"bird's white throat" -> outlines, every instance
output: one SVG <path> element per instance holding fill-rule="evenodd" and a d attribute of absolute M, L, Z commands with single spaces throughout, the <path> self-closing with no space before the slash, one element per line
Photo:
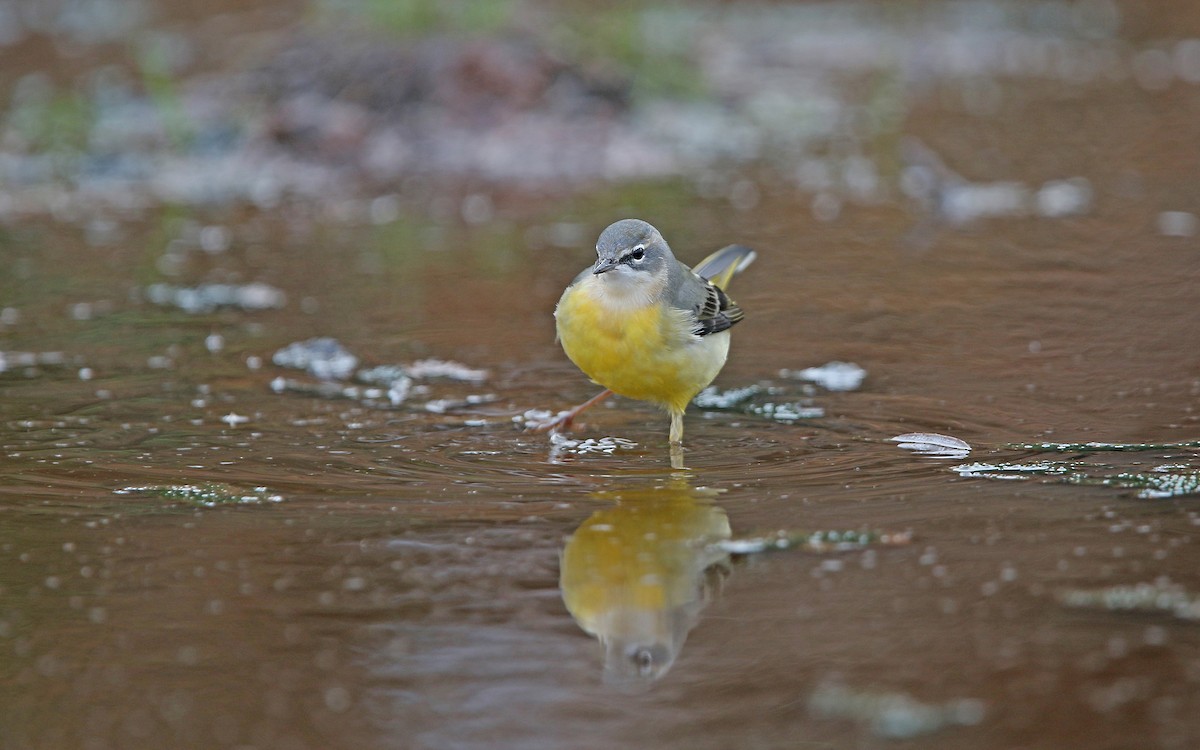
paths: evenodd
<path fill-rule="evenodd" d="M 605 306 L 614 310 L 625 310 L 644 307 L 657 301 L 661 296 L 666 280 L 647 273 L 621 267 L 617 267 L 605 273 L 588 278 L 590 291 Z"/>

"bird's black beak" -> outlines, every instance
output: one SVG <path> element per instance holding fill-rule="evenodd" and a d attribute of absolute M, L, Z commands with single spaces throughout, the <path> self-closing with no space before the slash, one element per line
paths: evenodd
<path fill-rule="evenodd" d="M 619 258 L 600 258 L 593 267 L 593 274 L 598 275 L 606 272 L 614 268 L 620 264 Z"/>

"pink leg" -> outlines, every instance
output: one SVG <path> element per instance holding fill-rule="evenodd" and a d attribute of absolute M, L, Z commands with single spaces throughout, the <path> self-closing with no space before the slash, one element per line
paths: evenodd
<path fill-rule="evenodd" d="M 586 409 L 613 395 L 613 391 L 606 389 L 587 401 L 564 413 L 560 416 L 548 421 L 529 426 L 530 431 L 541 432 L 552 430 L 569 430 L 576 416 Z"/>

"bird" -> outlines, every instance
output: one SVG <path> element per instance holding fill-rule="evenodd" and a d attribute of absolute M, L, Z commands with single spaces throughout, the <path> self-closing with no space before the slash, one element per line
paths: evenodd
<path fill-rule="evenodd" d="M 746 268 L 757 257 L 755 251 L 740 245 L 728 245 L 703 260 L 693 269 L 677 260 L 659 230 L 641 219 L 621 219 L 603 230 L 596 244 L 597 261 L 577 275 L 564 291 L 554 311 L 558 340 L 570 361 L 605 391 L 535 429 L 568 429 L 580 412 L 614 394 L 659 405 L 670 414 L 669 444 L 681 447 L 683 436 L 683 414 L 693 398 L 712 382 L 727 360 L 731 327 L 743 320 L 744 312 L 724 291 L 733 276 Z"/>

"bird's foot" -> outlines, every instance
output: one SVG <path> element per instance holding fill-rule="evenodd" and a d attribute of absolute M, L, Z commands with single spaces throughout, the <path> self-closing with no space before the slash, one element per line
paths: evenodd
<path fill-rule="evenodd" d="M 607 398 L 614 393 L 606 389 L 587 401 L 569 410 L 559 413 L 554 417 L 543 420 L 527 420 L 527 430 L 535 432 L 558 431 L 569 430 L 574 420 L 581 412 Z"/>
<path fill-rule="evenodd" d="M 556 432 L 567 431 L 571 428 L 577 413 L 575 409 L 560 412 L 555 416 L 545 419 L 527 422 L 525 427 L 526 431 L 538 433 L 552 431 Z"/>

